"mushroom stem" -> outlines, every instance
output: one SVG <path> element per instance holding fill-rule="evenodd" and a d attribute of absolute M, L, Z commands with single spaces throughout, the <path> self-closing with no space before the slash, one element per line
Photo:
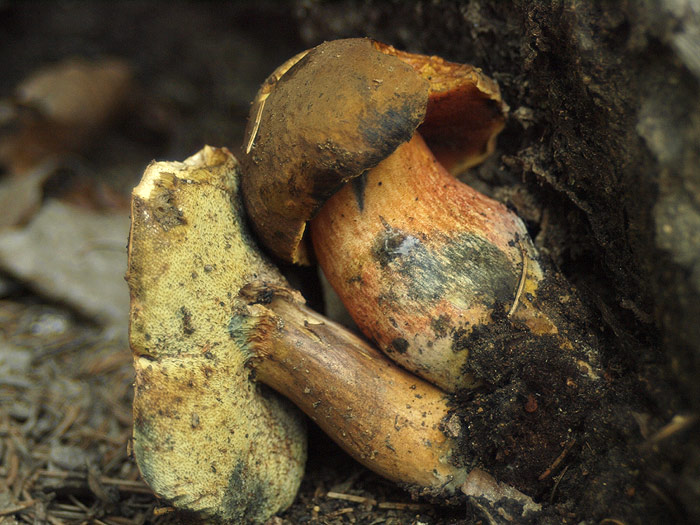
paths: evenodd
<path fill-rule="evenodd" d="M 270 299 L 270 286 L 258 286 L 257 293 L 265 304 L 255 304 L 249 308 L 254 320 L 253 338 L 252 357 L 249 364 L 255 371 L 257 380 L 263 382 L 294 402 L 350 455 L 377 473 L 410 489 L 416 494 L 451 496 L 466 479 L 466 471 L 450 462 L 455 443 L 451 436 L 458 437 L 459 425 L 457 418 L 449 419 L 446 395 L 442 391 L 399 367 L 370 345 L 341 326 L 304 306 L 284 290 Z M 248 286 L 246 293 L 255 295 Z"/>
<path fill-rule="evenodd" d="M 522 221 L 504 206 L 455 179 L 435 158 L 417 132 L 411 141 L 402 145 L 376 167 L 331 197 L 311 223 L 311 235 L 316 256 L 324 272 L 362 331 L 395 361 L 447 391 L 474 386 L 476 380 L 467 368 L 471 346 L 475 344 L 479 328 L 490 324 L 495 316 L 505 317 L 537 335 L 560 333 L 558 322 L 537 304 L 538 292 L 544 277 L 535 249 Z M 562 337 L 561 345 L 571 347 Z"/>

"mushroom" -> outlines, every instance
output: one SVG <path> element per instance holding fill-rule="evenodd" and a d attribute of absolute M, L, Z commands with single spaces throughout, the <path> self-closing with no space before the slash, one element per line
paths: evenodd
<path fill-rule="evenodd" d="M 577 301 L 567 282 L 540 261 L 520 219 L 498 203 L 457 182 L 441 164 L 457 169 L 477 162 L 492 150 L 495 135 L 503 124 L 504 107 L 494 85 L 476 69 L 405 53 L 364 38 L 326 43 L 289 60 L 264 84 L 250 114 L 240 186 L 237 162 L 226 149 L 207 148 L 182 163 L 153 163 L 134 192 L 127 278 L 132 296 L 130 338 L 136 368 L 133 452 L 146 482 L 165 500 L 215 521 L 260 522 L 291 503 L 300 481 L 305 455 L 305 436 L 298 412 L 279 393 L 292 401 L 359 462 L 416 493 L 450 499 L 461 491 L 473 500 L 517 504 L 523 513 L 536 512 L 536 504 L 514 487 L 531 492 L 534 477 L 518 484 L 518 477 L 547 461 L 546 453 L 515 459 L 506 482 L 470 465 L 492 470 L 495 460 L 473 435 L 474 429 L 498 436 L 507 410 L 491 414 L 462 397 L 444 393 L 487 381 L 501 382 L 492 401 L 486 388 L 469 400 L 517 403 L 504 375 L 527 359 L 527 388 L 540 388 L 539 376 L 551 387 L 537 414 L 540 429 L 527 442 L 551 453 L 579 418 L 581 402 L 563 427 L 555 425 L 563 402 L 584 392 L 586 401 L 598 392 L 577 384 L 597 380 L 595 355 L 565 309 Z M 365 332 L 379 343 L 392 359 L 349 331 L 306 307 L 303 299 L 260 251 L 246 227 L 250 223 L 270 252 L 291 262 L 310 262 L 314 256 L 303 236 L 308 221 L 317 258 Z M 549 368 L 554 361 L 565 374 L 550 382 Z M 460 108 L 472 117 L 466 126 L 455 116 Z"/>
<path fill-rule="evenodd" d="M 459 420 L 450 416 L 444 392 L 404 370 L 354 334 L 306 307 L 303 299 L 259 251 L 246 226 L 238 192 L 238 164 L 227 150 L 207 147 L 184 162 L 152 162 L 133 194 L 127 280 L 131 291 L 130 341 L 136 367 L 133 452 L 144 479 L 164 500 L 214 521 L 262 522 L 291 503 L 301 480 L 306 451 L 304 427 L 294 407 L 261 384 L 266 384 L 292 400 L 359 462 L 419 494 L 452 497 L 466 479 L 467 471 L 454 460 L 455 439 L 460 431 Z"/>
<path fill-rule="evenodd" d="M 247 347 L 231 337 L 229 326 L 236 311 L 246 307 L 236 293 L 251 279 L 261 279 L 281 287 L 285 282 L 276 269 L 259 254 L 244 230 L 240 207 L 232 197 L 237 187 L 237 162 L 226 150 L 206 148 L 183 162 L 154 162 L 147 168 L 139 185 L 133 190 L 127 279 L 131 297 L 129 342 L 134 355 L 135 377 L 133 453 L 144 479 L 159 497 L 177 506 L 216 521 L 261 522 L 292 503 L 303 475 L 306 453 L 306 438 L 303 420 L 295 408 L 249 378 Z"/>
<path fill-rule="evenodd" d="M 288 262 L 307 263 L 313 258 L 305 237 L 308 221 L 313 250 L 321 268 L 362 332 L 397 363 L 450 393 L 491 378 L 477 377 L 469 367 L 470 348 L 514 328 L 552 337 L 561 349 L 573 349 L 558 298 L 574 293 L 554 271 L 545 272 L 522 220 L 502 204 L 479 193 L 451 176 L 446 167 L 457 171 L 478 163 L 493 150 L 495 138 L 503 126 L 505 108 L 496 85 L 476 68 L 426 56 L 407 53 L 365 38 L 327 42 L 297 56 L 272 75 L 253 105 L 248 126 L 242 190 L 246 207 L 257 235 L 269 251 Z M 574 352 L 572 357 L 585 373 L 595 377 L 593 357 Z"/>

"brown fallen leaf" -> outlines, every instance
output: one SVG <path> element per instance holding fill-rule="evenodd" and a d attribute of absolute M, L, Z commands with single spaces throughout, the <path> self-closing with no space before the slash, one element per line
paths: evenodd
<path fill-rule="evenodd" d="M 13 101 L 4 101 L 2 115 L 3 126 L 11 131 L 0 137 L 0 163 L 4 164 L 8 172 L 15 174 L 25 172 L 48 158 L 78 151 L 124 107 L 132 84 L 132 71 L 126 62 L 116 59 L 110 59 L 94 62 L 72 58 L 39 70 L 19 85 Z"/>
<path fill-rule="evenodd" d="M 107 326 L 118 326 L 122 329 L 127 325 L 129 297 L 123 275 L 126 265 L 126 253 L 123 240 L 127 238 L 129 226 L 128 214 L 102 214 L 81 209 L 50 199 L 24 229 L 9 229 L 0 233 L 0 267 L 14 277 L 27 283 L 37 291 L 53 299 L 67 303 L 80 312 Z"/>
<path fill-rule="evenodd" d="M 44 183 L 51 175 L 55 171 L 56 165 L 53 161 L 47 161 L 20 175 L 12 175 L 0 181 L 0 209 L 2 213 L 0 217 L 0 227 L 14 226 L 29 220 L 32 214 L 39 208 L 43 196 L 42 188 Z"/>

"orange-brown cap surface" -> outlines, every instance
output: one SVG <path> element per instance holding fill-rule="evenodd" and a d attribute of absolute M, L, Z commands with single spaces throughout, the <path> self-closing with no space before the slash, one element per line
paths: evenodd
<path fill-rule="evenodd" d="M 308 52 L 280 77 L 264 101 L 262 110 L 256 105 L 248 125 L 248 133 L 256 129 L 249 152 L 243 158 L 244 174 L 242 188 L 247 211 L 262 242 L 274 254 L 288 261 L 303 263 L 309 260 L 301 241 L 306 223 L 330 196 L 347 181 L 377 164 L 410 138 L 424 118 L 429 90 L 428 82 L 415 73 L 414 69 L 397 58 L 378 51 L 369 39 L 348 39 L 324 43 Z"/>
<path fill-rule="evenodd" d="M 287 61 L 274 72 L 263 85 L 252 108 L 247 130 L 242 184 L 245 206 L 260 240 L 274 254 L 289 262 L 308 263 L 310 258 L 303 237 L 307 223 L 330 197 L 348 181 L 372 168 L 411 138 L 418 127 L 440 162 L 453 172 L 478 163 L 493 150 L 494 139 L 503 126 L 505 109 L 497 85 L 477 68 L 445 61 L 438 57 L 407 53 L 368 39 L 348 39 L 327 42 Z"/>

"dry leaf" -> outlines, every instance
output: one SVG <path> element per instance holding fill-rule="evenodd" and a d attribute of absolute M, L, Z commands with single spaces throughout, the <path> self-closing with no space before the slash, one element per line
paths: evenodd
<path fill-rule="evenodd" d="M 127 324 L 129 296 L 123 277 L 126 264 L 125 240 L 128 234 L 129 219 L 127 214 L 101 214 L 80 209 L 53 200 L 48 202 L 28 225 L 20 230 L 11 230 L 0 233 L 0 267 L 15 277 L 29 283 L 34 289 L 47 296 L 70 305 L 79 311 L 106 325 L 124 328 Z"/>
<path fill-rule="evenodd" d="M 114 59 L 92 62 L 80 59 L 70 59 L 37 71 L 18 86 L 13 107 L 4 104 L 3 121 L 11 120 L 14 132 L 0 138 L 0 162 L 4 163 L 10 173 L 21 173 L 47 158 L 79 150 L 98 130 L 106 125 L 124 105 L 131 87 L 132 73 L 125 61 Z"/>
<path fill-rule="evenodd" d="M 48 161 L 37 166 L 26 173 L 19 175 L 14 175 L 0 181 L 0 209 L 2 213 L 0 217 L 0 227 L 14 226 L 30 219 L 31 215 L 39 208 L 43 196 L 42 188 L 43 184 L 54 171 L 56 166 L 54 162 Z"/>

